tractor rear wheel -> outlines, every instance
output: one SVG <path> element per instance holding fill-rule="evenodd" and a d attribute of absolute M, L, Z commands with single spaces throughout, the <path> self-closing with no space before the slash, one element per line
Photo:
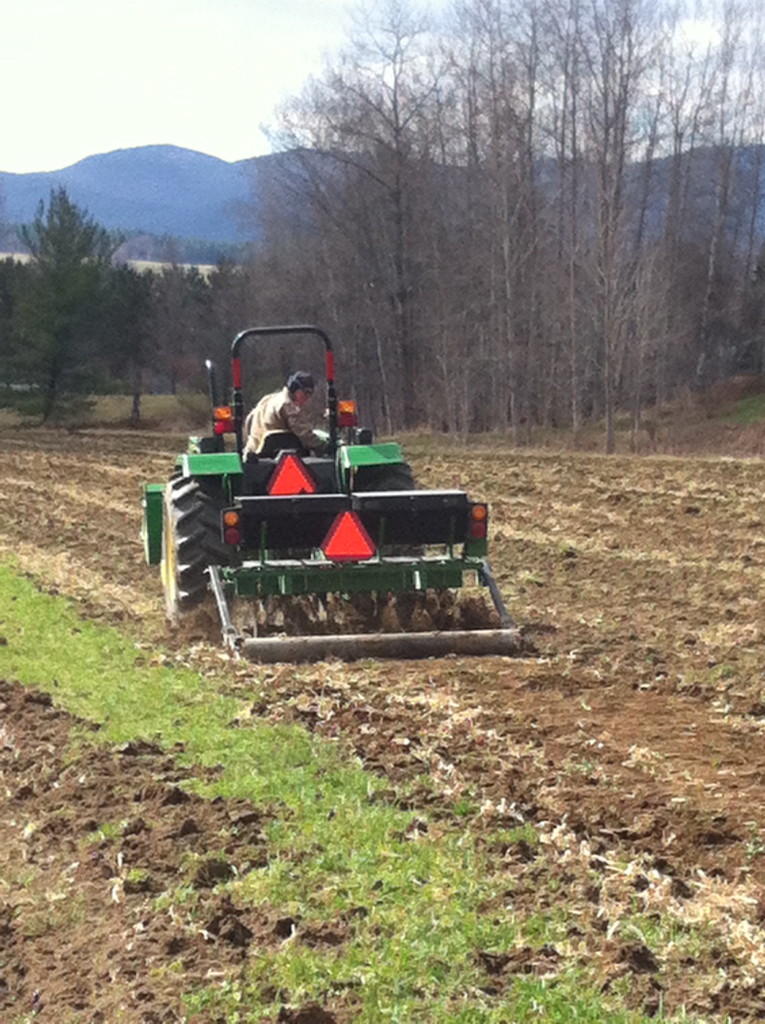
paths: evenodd
<path fill-rule="evenodd" d="M 384 491 L 412 491 L 416 489 L 411 467 L 407 462 L 363 467 L 359 470 L 354 488 L 361 492 Z M 381 553 L 388 556 L 421 557 L 424 550 L 421 545 L 390 544 L 382 546 Z"/>
<path fill-rule="evenodd" d="M 223 494 L 205 490 L 196 479 L 176 476 L 169 481 L 165 489 L 163 522 L 161 575 L 163 584 L 167 618 L 174 622 L 201 603 L 208 593 L 207 567 L 212 564 L 221 565 L 228 564 L 231 558 L 230 550 L 220 538 L 220 512 L 224 504 Z"/>
<path fill-rule="evenodd" d="M 388 491 L 415 490 L 415 484 L 411 467 L 408 463 L 391 464 L 363 467 L 358 471 L 354 489 L 362 492 L 377 491 Z"/>

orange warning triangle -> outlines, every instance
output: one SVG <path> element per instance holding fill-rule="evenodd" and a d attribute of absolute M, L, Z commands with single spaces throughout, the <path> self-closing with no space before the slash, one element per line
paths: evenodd
<path fill-rule="evenodd" d="M 285 454 L 281 458 L 269 482 L 267 490 L 270 495 L 283 495 L 314 494 L 317 489 L 315 480 L 308 469 L 298 456 L 294 454 Z"/>
<path fill-rule="evenodd" d="M 375 546 L 357 514 L 350 511 L 338 513 L 320 548 L 328 559 L 338 562 L 364 560 L 373 557 L 376 551 Z"/>

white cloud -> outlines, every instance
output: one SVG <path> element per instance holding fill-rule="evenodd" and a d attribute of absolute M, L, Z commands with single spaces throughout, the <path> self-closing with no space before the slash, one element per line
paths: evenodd
<path fill-rule="evenodd" d="M 0 142 L 0 171 L 56 170 L 93 153 L 153 143 L 172 143 L 233 160 L 268 151 L 259 126 L 285 96 L 299 91 L 307 75 L 320 69 L 322 53 L 343 44 L 348 23 L 345 0 L 134 0 L 129 4 L 116 0 L 0 0 L 0 50 L 7 88 Z"/>

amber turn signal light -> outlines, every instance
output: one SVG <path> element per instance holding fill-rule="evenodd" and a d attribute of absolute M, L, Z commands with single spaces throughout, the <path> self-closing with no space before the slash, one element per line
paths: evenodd
<path fill-rule="evenodd" d="M 215 435 L 221 435 L 233 432 L 235 428 L 233 410 L 231 406 L 219 406 L 214 408 L 213 413 L 213 430 Z"/>
<path fill-rule="evenodd" d="M 356 402 L 353 400 L 339 400 L 337 407 L 337 418 L 338 426 L 343 427 L 352 427 L 357 425 L 357 417 Z"/>
<path fill-rule="evenodd" d="M 469 529 L 469 534 L 472 539 L 480 540 L 485 539 L 487 535 L 488 517 L 488 506 L 481 504 L 472 505 L 470 513 L 471 519 Z"/>

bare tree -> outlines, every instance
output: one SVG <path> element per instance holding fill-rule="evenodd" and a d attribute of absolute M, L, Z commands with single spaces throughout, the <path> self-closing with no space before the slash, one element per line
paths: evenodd
<path fill-rule="evenodd" d="M 577 436 L 588 418 L 604 420 L 606 451 L 614 450 L 616 410 L 629 409 L 636 441 L 644 406 L 663 401 L 679 388 L 742 364 L 753 301 L 747 282 L 761 247 L 763 64 L 755 35 L 756 11 L 741 0 L 720 0 L 720 38 L 701 43 L 683 34 L 693 22 L 690 0 L 659 4 L 641 0 L 459 0 L 438 36 L 397 0 L 363 17 L 348 48 L 282 112 L 277 137 L 282 149 L 256 275 L 259 302 L 272 308 L 299 294 L 303 306 L 333 320 L 345 346 L 354 384 L 367 394 L 376 420 L 386 430 L 425 422 L 459 435 L 475 429 L 511 430 L 515 444 L 528 441 L 532 424 L 572 425 Z"/>
<path fill-rule="evenodd" d="M 427 112 L 435 96 L 437 82 L 426 52 L 426 22 L 408 12 L 400 0 L 389 0 L 383 6 L 361 13 L 352 43 L 337 63 L 281 113 L 280 144 L 305 156 L 303 171 L 317 226 L 343 243 L 337 249 L 350 255 L 354 277 L 365 294 L 364 315 L 374 339 L 378 369 L 387 386 L 392 414 L 406 425 L 416 424 L 419 415 L 417 397 L 418 357 L 422 347 L 416 315 L 419 274 L 414 241 L 419 201 L 419 165 L 430 149 Z"/>

